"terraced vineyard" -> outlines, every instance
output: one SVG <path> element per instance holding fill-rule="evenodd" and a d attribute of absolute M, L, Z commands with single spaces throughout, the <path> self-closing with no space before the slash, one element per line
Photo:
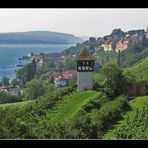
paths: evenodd
<path fill-rule="evenodd" d="M 128 126 L 127 123 L 128 119 L 132 120 L 136 116 L 137 110 L 138 108 L 139 112 L 142 111 L 144 106 L 146 106 L 147 109 L 148 105 L 148 96 L 144 96 L 142 97 L 138 97 L 135 99 L 129 102 L 129 103 L 132 108 L 132 110 L 127 112 L 126 113 L 120 121 L 119 121 L 114 125 L 113 125 L 112 129 L 107 132 L 104 136 L 104 139 L 116 139 L 115 135 L 115 131 L 120 128 L 126 125 Z M 146 124 L 148 123 L 144 123 L 140 122 L 138 125 L 139 127 L 139 129 L 142 124 Z M 142 117 L 142 120 L 143 122 L 145 117 L 144 116 L 140 116 Z M 133 122 L 133 126 L 134 128 L 134 123 Z M 145 128 L 148 128 L 148 124 L 147 127 Z M 136 128 L 138 129 L 138 127 L 135 127 Z"/>
<path fill-rule="evenodd" d="M 87 91 L 83 91 L 75 93 L 71 95 L 66 96 L 55 106 L 47 112 L 46 117 L 45 116 L 43 120 L 42 118 L 42 121 L 46 121 L 54 123 L 65 121 L 72 119 L 73 117 L 77 115 L 77 114 L 85 104 L 95 97 L 98 93 L 94 91 L 90 91 L 91 90 Z"/>
<path fill-rule="evenodd" d="M 144 59 L 140 62 L 139 62 L 136 64 L 126 69 L 125 72 L 129 72 L 133 73 L 136 77 L 136 80 L 139 82 L 144 81 L 148 81 L 148 57 Z"/>

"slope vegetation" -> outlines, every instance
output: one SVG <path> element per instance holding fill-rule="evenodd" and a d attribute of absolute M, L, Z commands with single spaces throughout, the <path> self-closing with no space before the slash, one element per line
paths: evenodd
<path fill-rule="evenodd" d="M 130 72 L 136 76 L 136 80 L 139 82 L 144 81 L 148 81 L 148 57 L 145 58 L 136 64 L 126 69 L 125 72 Z"/>
<path fill-rule="evenodd" d="M 128 127 L 127 123 L 128 119 L 130 119 L 130 120 L 134 118 L 137 112 L 138 109 L 140 113 L 140 109 L 141 111 L 145 105 L 147 109 L 148 105 L 148 96 L 144 96 L 142 97 L 138 97 L 135 99 L 129 102 L 130 107 L 131 105 L 131 110 L 125 113 L 125 114 L 120 121 L 119 121 L 115 124 L 113 125 L 112 129 L 107 132 L 104 136 L 104 139 L 116 139 L 115 132 L 118 129 L 126 125 L 127 126 L 126 128 Z M 138 131 L 138 127 L 139 125 L 139 127 L 143 124 L 147 124 L 145 123 L 142 122 L 138 123 L 138 126 L 136 127 L 135 128 L 137 128 Z M 142 121 L 144 121 L 144 116 L 141 118 L 143 118 Z M 129 125 L 131 123 L 129 122 L 128 122 Z M 133 127 L 134 129 L 134 125 Z M 147 126 L 146 128 L 148 128 Z M 137 119 L 138 121 L 138 118 Z"/>
<path fill-rule="evenodd" d="M 87 91 L 83 91 L 76 93 L 64 97 L 63 100 L 58 103 L 57 104 L 56 106 L 48 111 L 46 116 L 45 118 L 46 122 L 48 120 L 50 122 L 55 123 L 63 121 L 66 121 L 71 119 L 76 115 L 78 114 L 82 107 L 86 104 L 98 94 L 98 93 L 94 91 L 90 91 L 91 90 Z"/>

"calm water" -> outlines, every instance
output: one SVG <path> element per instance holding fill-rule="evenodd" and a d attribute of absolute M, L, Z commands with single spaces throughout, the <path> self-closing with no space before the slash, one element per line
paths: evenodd
<path fill-rule="evenodd" d="M 15 70 L 19 68 L 17 66 L 18 64 L 24 64 L 28 62 L 29 61 L 24 61 L 21 63 L 20 62 L 18 59 L 18 58 L 23 56 L 27 56 L 28 53 L 33 53 L 38 54 L 42 52 L 43 53 L 59 52 L 69 47 L 73 46 L 73 44 L 63 44 L 61 45 L 0 45 L 0 79 L 5 75 L 11 79 L 15 77 Z"/>

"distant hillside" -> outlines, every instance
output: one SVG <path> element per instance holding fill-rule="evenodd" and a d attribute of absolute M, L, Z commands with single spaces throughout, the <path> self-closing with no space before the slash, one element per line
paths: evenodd
<path fill-rule="evenodd" d="M 4 33 L 0 33 L 0 44 L 70 44 L 83 42 L 81 41 L 83 40 L 71 34 L 61 33 L 56 32 L 42 31 L 32 31 L 28 32 L 22 32 Z"/>
<path fill-rule="evenodd" d="M 148 57 L 145 58 L 136 64 L 126 69 L 126 71 L 128 71 L 132 73 L 136 76 L 136 80 L 140 82 L 143 81 L 148 81 Z"/>

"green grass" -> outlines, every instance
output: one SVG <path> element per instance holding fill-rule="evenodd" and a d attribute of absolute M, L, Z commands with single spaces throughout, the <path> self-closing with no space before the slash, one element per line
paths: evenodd
<path fill-rule="evenodd" d="M 139 82 L 144 81 L 148 81 L 148 57 L 146 58 L 145 58 L 136 64 L 126 69 L 125 68 L 125 72 L 129 72 L 133 73 L 136 77 L 136 80 Z"/>
<path fill-rule="evenodd" d="M 120 121 L 119 121 L 114 125 L 113 125 L 112 129 L 111 129 L 106 133 L 105 134 L 103 138 L 106 139 L 115 139 L 114 132 L 114 130 L 118 128 L 124 124 L 125 124 L 128 117 L 131 118 L 132 118 L 136 111 L 136 109 L 140 109 L 142 108 L 144 104 L 148 105 L 148 96 L 144 96 L 142 97 L 138 97 L 135 99 L 130 101 L 129 104 L 132 108 L 132 110 L 127 112 L 126 113 Z"/>
<path fill-rule="evenodd" d="M 54 109 L 50 109 L 47 113 L 46 117 L 43 117 L 45 118 L 41 120 L 43 121 L 47 121 L 48 119 L 48 122 L 55 123 L 69 120 L 71 119 L 78 114 L 82 107 L 94 97 L 98 94 L 97 92 L 88 90 L 89 91 L 83 91 L 75 93 L 71 95 L 66 96 L 62 99 L 63 100 L 59 102 L 52 108 Z"/>

